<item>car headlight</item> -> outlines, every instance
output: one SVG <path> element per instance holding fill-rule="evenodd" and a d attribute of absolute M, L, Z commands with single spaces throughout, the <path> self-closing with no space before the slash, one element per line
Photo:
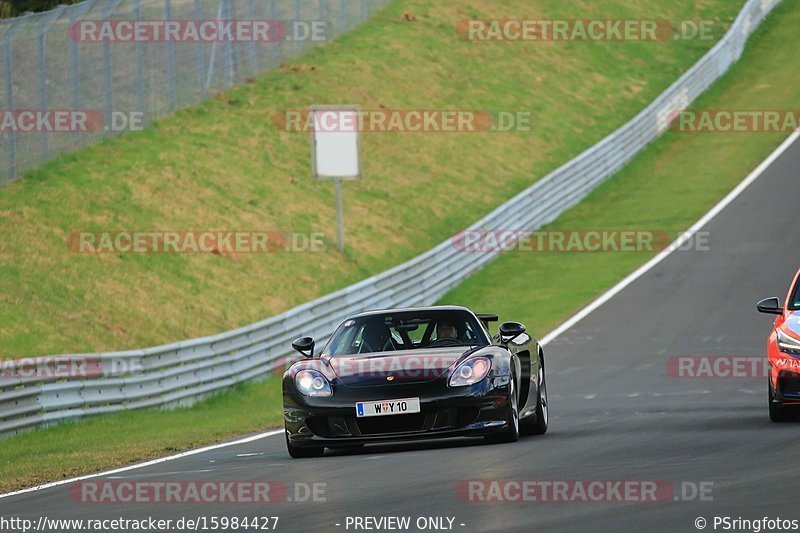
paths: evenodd
<path fill-rule="evenodd" d="M 779 330 L 777 333 L 778 346 L 781 352 L 794 355 L 800 355 L 800 341 L 786 334 Z"/>
<path fill-rule="evenodd" d="M 329 382 L 325 376 L 316 370 L 302 370 L 295 375 L 295 383 L 297 388 L 300 393 L 306 396 L 332 396 L 332 390 Z"/>
<path fill-rule="evenodd" d="M 454 387 L 471 385 L 479 382 L 487 376 L 491 368 L 491 360 L 484 357 L 475 357 L 465 361 L 458 366 L 449 379 L 449 385 Z"/>

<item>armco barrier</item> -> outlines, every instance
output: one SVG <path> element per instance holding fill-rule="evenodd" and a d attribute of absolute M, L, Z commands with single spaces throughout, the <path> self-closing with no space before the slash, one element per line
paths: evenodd
<path fill-rule="evenodd" d="M 191 401 L 240 382 L 263 376 L 282 363 L 289 354 L 289 344 L 299 332 L 321 339 L 327 338 L 344 316 L 370 308 L 398 307 L 433 303 L 454 286 L 494 258 L 493 254 L 472 254 L 460 252 L 449 240 L 408 262 L 381 274 L 253 325 L 217 335 L 143 350 L 89 355 L 83 357 L 99 357 L 105 365 L 102 376 L 78 381 L 28 380 L 0 380 L 0 434 L 11 434 L 28 428 L 89 415 L 137 408 L 173 405 Z M 582 154 L 546 176 L 473 225 L 470 229 L 531 229 L 547 223 L 578 202 L 597 185 L 620 169 L 666 128 L 670 114 L 685 107 L 722 75 L 740 56 L 749 35 L 775 6 L 779 0 L 749 0 L 724 38 L 676 82 L 635 118 Z"/>

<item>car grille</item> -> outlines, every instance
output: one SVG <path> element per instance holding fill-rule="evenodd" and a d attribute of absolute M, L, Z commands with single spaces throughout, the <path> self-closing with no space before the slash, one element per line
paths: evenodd
<path fill-rule="evenodd" d="M 780 379 L 780 388 L 782 395 L 796 397 L 800 397 L 800 377 L 785 377 Z"/>
<path fill-rule="evenodd" d="M 425 413 L 416 413 L 412 414 L 396 415 L 391 416 L 360 418 L 356 419 L 356 424 L 359 430 L 362 435 L 369 435 L 412 432 L 430 429 L 433 416 L 426 415 Z"/>
<path fill-rule="evenodd" d="M 479 408 L 475 407 L 468 407 L 464 408 L 456 408 L 444 409 L 437 411 L 436 419 L 433 429 L 455 429 L 467 426 L 472 423 L 477 419 L 479 412 Z"/>
<path fill-rule="evenodd" d="M 310 417 L 306 420 L 306 424 L 312 433 L 320 437 L 327 438 L 331 438 L 351 436 L 351 432 L 348 426 L 348 420 L 344 417 L 326 417 L 321 416 L 317 417 Z"/>
<path fill-rule="evenodd" d="M 355 417 L 329 417 L 319 416 L 306 418 L 306 424 L 312 433 L 323 438 L 334 438 L 364 435 L 363 436 L 438 430 L 456 429 L 464 427 L 472 423 L 478 418 L 479 408 L 475 407 L 457 408 L 440 409 L 436 411 L 392 416 L 359 418 Z"/>

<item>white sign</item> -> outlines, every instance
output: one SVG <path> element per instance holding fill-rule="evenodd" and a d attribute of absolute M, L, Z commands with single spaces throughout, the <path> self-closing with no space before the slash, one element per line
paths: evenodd
<path fill-rule="evenodd" d="M 317 179 L 357 180 L 361 178 L 361 172 L 359 152 L 359 113 L 358 108 L 351 106 L 313 106 L 311 110 L 313 123 L 312 142 L 312 164 L 314 175 Z"/>

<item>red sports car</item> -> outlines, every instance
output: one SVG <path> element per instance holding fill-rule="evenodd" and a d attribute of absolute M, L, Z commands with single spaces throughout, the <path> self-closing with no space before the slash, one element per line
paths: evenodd
<path fill-rule="evenodd" d="M 799 413 L 800 399 L 800 282 L 800 270 L 793 279 L 785 305 L 781 306 L 779 298 L 773 297 L 762 300 L 757 305 L 759 312 L 778 315 L 774 323 L 767 341 L 767 349 L 769 361 L 769 415 L 772 422 L 781 422 L 793 419 Z"/>

